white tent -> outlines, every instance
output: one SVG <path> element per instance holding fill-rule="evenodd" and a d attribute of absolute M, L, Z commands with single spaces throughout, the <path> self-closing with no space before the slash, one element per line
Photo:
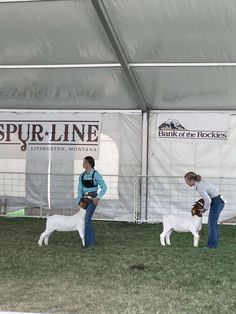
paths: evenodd
<path fill-rule="evenodd" d="M 236 47 L 235 36 L 236 22 L 235 18 L 236 10 L 235 0 L 198 0 L 177 2 L 173 0 L 160 1 L 156 0 L 105 0 L 101 1 L 79 0 L 45 1 L 1 1 L 0 20 L 1 108 L 12 109 L 119 109 L 159 109 L 168 110 L 173 109 L 218 110 L 235 109 L 235 73 Z"/>
<path fill-rule="evenodd" d="M 234 114 L 236 94 L 234 86 L 236 81 L 236 42 L 235 38 L 236 22 L 236 4 L 234 0 L 221 1 L 217 0 L 164 0 L 99 0 L 19 1 L 0 1 L 0 110 L 18 111 L 23 115 L 24 110 L 32 112 L 38 117 L 44 110 L 65 112 L 87 112 L 92 110 L 102 114 L 102 135 L 98 167 L 105 174 L 119 176 L 156 176 L 153 185 L 150 177 L 148 182 L 143 178 L 140 185 L 135 186 L 135 195 L 126 192 L 133 189 L 133 178 L 128 182 L 118 180 L 118 194 L 114 211 L 118 212 L 109 216 L 107 206 L 103 215 L 109 218 L 114 217 L 130 221 L 134 210 L 132 200 L 136 194 L 143 194 L 141 198 L 135 201 L 135 208 L 151 208 L 151 216 L 155 218 L 163 204 L 155 189 L 168 192 L 171 183 L 178 184 L 178 188 L 173 188 L 173 198 L 168 201 L 168 210 L 175 208 L 181 209 L 174 197 L 187 193 L 183 187 L 179 188 L 184 173 L 188 170 L 196 170 L 208 177 L 221 178 L 230 204 L 225 215 L 230 218 L 235 212 L 234 205 L 236 201 L 232 196 L 234 191 L 235 164 L 236 118 Z M 203 143 L 161 142 L 156 140 L 157 117 L 162 112 L 169 112 L 171 116 L 175 110 L 182 112 L 207 112 L 209 120 L 213 111 L 230 114 L 230 135 L 227 143 Z M 39 197 L 48 206 L 48 188 L 39 196 L 31 173 L 48 173 L 48 162 L 28 159 L 10 159 L 0 159 L 0 168 L 2 172 L 22 172 L 27 174 L 24 180 L 31 180 L 21 195 L 12 195 L 10 208 L 18 207 L 22 196 L 36 206 Z M 50 173 L 73 175 L 81 171 L 81 161 L 72 162 L 52 160 L 50 166 Z M 192 202 L 192 198 L 184 203 L 184 209 Z M 68 192 L 75 186 L 73 181 L 68 187 Z M 48 177 L 43 182 L 48 185 Z M 173 180 L 173 176 L 181 177 Z M 54 207 L 58 207 L 57 201 Z"/>

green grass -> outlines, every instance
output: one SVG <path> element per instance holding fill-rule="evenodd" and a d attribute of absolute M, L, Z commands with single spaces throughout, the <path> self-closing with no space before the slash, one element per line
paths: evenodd
<path fill-rule="evenodd" d="M 216 250 L 207 250 L 203 248 L 206 240 L 206 228 L 201 232 L 200 248 L 192 248 L 192 238 L 190 234 L 172 234 L 172 247 L 161 248 L 159 242 L 159 235 L 162 225 L 138 225 L 123 223 L 99 222 L 95 223 L 98 244 L 94 249 L 85 250 L 81 248 L 80 241 L 77 233 L 56 233 L 51 237 L 49 246 L 40 248 L 37 245 L 38 236 L 44 230 L 45 220 L 17 218 L 7 219 L 3 217 L 0 221 L 0 310 L 66 313 L 79 313 L 83 314 L 94 313 L 120 314 L 133 313 L 193 314 L 204 313 L 213 314 L 236 313 L 236 240 L 236 228 L 232 226 L 221 226 L 221 246 Z M 130 266 L 135 263 L 143 263 L 145 267 L 144 271 L 131 269 Z"/>
<path fill-rule="evenodd" d="M 12 217 L 20 217 L 25 216 L 25 209 L 23 209 L 25 208 L 21 209 L 11 212 L 7 213 L 7 216 Z"/>

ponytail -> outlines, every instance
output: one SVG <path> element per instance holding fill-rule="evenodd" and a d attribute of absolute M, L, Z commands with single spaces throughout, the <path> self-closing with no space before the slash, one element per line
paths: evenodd
<path fill-rule="evenodd" d="M 202 178 L 201 177 L 200 175 L 193 172 L 189 172 L 185 174 L 184 179 L 191 180 L 193 180 L 197 182 L 200 182 Z"/>

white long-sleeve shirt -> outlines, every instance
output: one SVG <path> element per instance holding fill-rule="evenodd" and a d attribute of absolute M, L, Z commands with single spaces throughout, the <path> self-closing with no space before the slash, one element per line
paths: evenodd
<path fill-rule="evenodd" d="M 216 187 L 212 184 L 206 181 L 202 180 L 200 182 L 196 182 L 195 187 L 197 191 L 204 200 L 205 201 L 204 208 L 205 210 L 209 210 L 211 205 L 212 199 L 213 198 L 218 196 L 219 194 L 219 193 Z"/>

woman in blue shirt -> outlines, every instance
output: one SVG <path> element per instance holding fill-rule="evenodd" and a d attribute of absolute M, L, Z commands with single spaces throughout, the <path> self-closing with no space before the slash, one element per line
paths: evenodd
<path fill-rule="evenodd" d="M 92 217 L 94 213 L 99 201 L 104 195 L 106 193 L 107 187 L 101 175 L 98 171 L 94 169 L 95 162 L 94 157 L 88 156 L 83 159 L 83 168 L 86 170 L 79 176 L 78 191 L 78 198 L 77 196 L 78 204 L 83 196 L 88 196 L 92 198 L 92 202 L 88 205 L 86 209 L 85 224 L 85 247 L 90 247 L 96 245 L 95 235 L 92 223 Z M 100 192 L 98 194 L 98 188 L 100 188 Z"/>

